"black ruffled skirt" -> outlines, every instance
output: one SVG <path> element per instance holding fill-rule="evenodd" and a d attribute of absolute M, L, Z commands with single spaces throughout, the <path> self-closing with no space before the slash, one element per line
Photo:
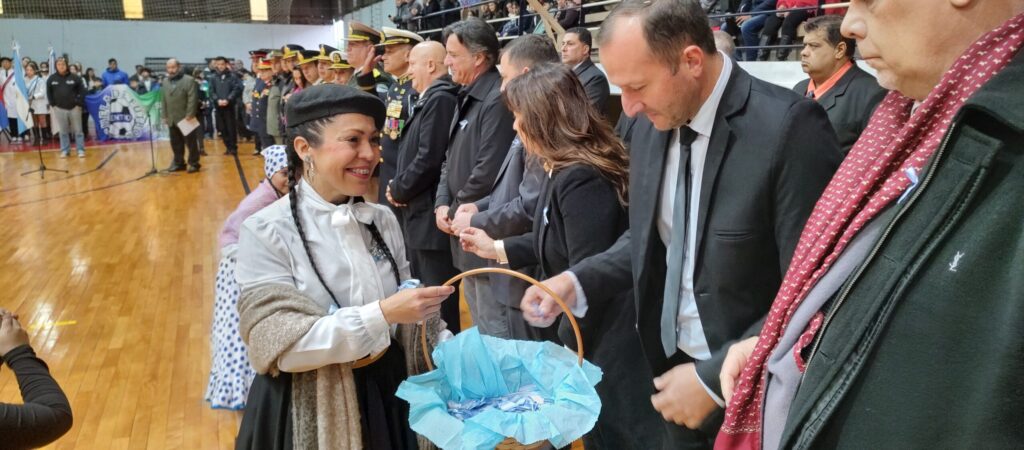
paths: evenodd
<path fill-rule="evenodd" d="M 408 424 L 409 404 L 395 396 L 398 386 L 406 377 L 404 350 L 395 341 L 379 360 L 369 366 L 353 370 L 360 409 L 364 450 L 396 450 L 417 449 L 416 438 Z M 291 409 L 292 377 L 290 373 L 281 373 L 277 378 L 266 375 L 257 375 L 251 387 L 235 447 L 236 449 L 281 450 L 293 449 L 293 425 Z"/>

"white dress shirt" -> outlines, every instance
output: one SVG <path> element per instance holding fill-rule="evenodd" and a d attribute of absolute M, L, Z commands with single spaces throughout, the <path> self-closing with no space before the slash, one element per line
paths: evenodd
<path fill-rule="evenodd" d="M 678 348 L 697 360 L 711 359 L 711 355 L 699 316 L 694 291 L 694 281 L 697 228 L 704 166 L 710 138 L 719 104 L 732 70 L 732 60 L 722 53 L 723 67 L 718 79 L 709 97 L 687 125 L 698 134 L 690 147 L 690 195 L 684 263 L 677 320 L 677 344 Z M 673 227 L 672 220 L 680 153 L 679 130 L 673 131 L 664 169 L 657 221 L 658 234 L 667 249 L 671 243 Z"/>
<path fill-rule="evenodd" d="M 399 226 L 393 214 L 383 206 L 364 203 L 331 204 L 323 199 L 306 182 L 299 184 L 299 212 L 305 237 L 312 255 L 307 255 L 292 218 L 289 197 L 284 197 L 247 219 L 240 229 L 236 277 L 242 291 L 269 285 L 285 285 L 294 287 L 324 308 L 324 316 L 278 360 L 278 368 L 287 372 L 309 371 L 326 365 L 349 362 L 384 351 L 389 345 L 393 328 L 388 325 L 379 306 L 379 301 L 395 293 L 398 288 L 388 259 L 381 254 L 371 254 L 372 240 L 365 223 L 371 221 L 375 223 L 397 262 L 401 279 L 410 279 L 410 268 Z M 340 305 L 336 310 L 331 297 L 317 277 L 310 262 L 311 256 Z"/>

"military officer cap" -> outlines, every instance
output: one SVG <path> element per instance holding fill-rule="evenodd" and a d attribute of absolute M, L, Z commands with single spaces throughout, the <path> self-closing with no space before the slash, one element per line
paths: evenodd
<path fill-rule="evenodd" d="M 353 69 L 353 66 L 351 65 L 340 51 L 335 51 L 330 54 L 331 64 L 330 69 Z"/>
<path fill-rule="evenodd" d="M 272 51 L 269 49 L 256 49 L 258 50 L 253 50 L 249 51 L 249 53 L 250 57 L 255 58 L 265 58 Z"/>
<path fill-rule="evenodd" d="M 374 45 L 381 43 L 381 33 L 375 29 L 359 22 L 352 22 L 350 26 L 350 33 L 347 39 L 349 41 L 367 41 Z"/>
<path fill-rule="evenodd" d="M 404 44 L 415 45 L 424 41 L 422 37 L 413 32 L 390 27 L 382 27 L 384 39 L 382 43 L 378 44 L 379 46 L 400 45 Z"/>
<path fill-rule="evenodd" d="M 300 51 L 304 50 L 304 47 L 294 44 L 286 44 L 282 49 L 283 58 L 288 59 L 298 57 Z"/>
<path fill-rule="evenodd" d="M 330 55 L 334 52 L 339 50 L 326 44 L 319 45 L 320 53 L 317 60 L 331 61 L 331 57 Z"/>
<path fill-rule="evenodd" d="M 319 50 L 300 50 L 299 53 L 298 64 L 303 65 L 309 63 L 314 63 L 318 61 L 321 54 Z"/>
<path fill-rule="evenodd" d="M 256 70 L 270 70 L 273 68 L 272 63 L 269 59 L 261 58 L 257 61 L 256 67 L 255 65 Z"/>
<path fill-rule="evenodd" d="M 282 58 L 284 53 L 280 50 L 274 49 L 275 50 L 271 50 L 267 56 L 267 58 Z"/>
<path fill-rule="evenodd" d="M 371 117 L 379 130 L 382 126 L 385 118 L 385 107 L 378 96 L 347 86 L 330 83 L 306 88 L 291 97 L 286 106 L 286 122 L 290 128 L 308 122 L 341 114 L 356 113 Z"/>

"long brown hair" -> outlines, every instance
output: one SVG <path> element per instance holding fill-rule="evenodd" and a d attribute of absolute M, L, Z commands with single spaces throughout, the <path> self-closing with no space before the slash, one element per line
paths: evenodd
<path fill-rule="evenodd" d="M 624 207 L 628 202 L 628 155 L 622 143 L 614 134 L 610 126 L 589 102 L 584 89 L 577 77 L 568 67 L 562 64 L 545 63 L 540 64 L 509 82 L 504 93 L 504 99 L 510 110 L 518 115 L 520 135 L 528 151 L 540 157 L 551 169 L 555 170 L 575 164 L 585 164 L 595 168 L 614 185 L 620 202 Z"/>

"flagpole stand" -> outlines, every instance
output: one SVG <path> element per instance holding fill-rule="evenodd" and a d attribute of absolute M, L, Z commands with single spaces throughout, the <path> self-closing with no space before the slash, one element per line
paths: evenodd
<path fill-rule="evenodd" d="M 38 169 L 22 173 L 21 176 L 23 176 L 39 172 L 41 180 L 45 178 L 45 172 L 48 171 L 58 172 L 66 174 L 69 172 L 67 170 L 51 169 L 47 168 L 44 163 L 42 155 L 41 148 L 42 139 L 38 139 L 36 144 L 36 148 L 39 161 L 39 167 Z M 32 113 L 31 109 L 29 113 Z"/>

